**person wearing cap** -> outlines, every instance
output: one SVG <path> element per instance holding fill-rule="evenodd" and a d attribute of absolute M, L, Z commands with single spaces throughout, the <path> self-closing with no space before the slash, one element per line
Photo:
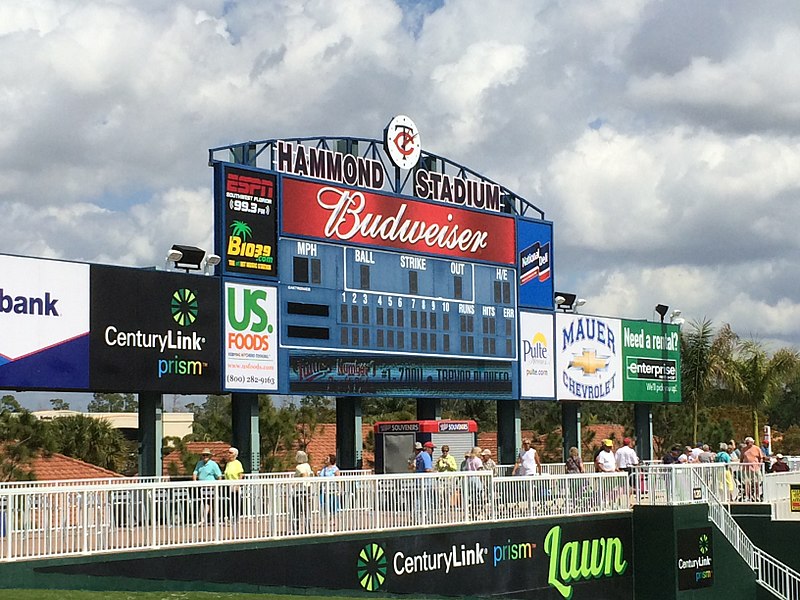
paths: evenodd
<path fill-rule="evenodd" d="M 633 467 L 639 464 L 639 458 L 633 447 L 634 445 L 633 440 L 629 437 L 625 437 L 623 440 L 623 445 L 616 451 L 615 456 L 616 466 L 620 471 L 631 472 Z"/>
<path fill-rule="evenodd" d="M 309 493 L 310 483 L 305 483 L 293 487 L 294 493 L 292 505 L 292 531 L 295 533 L 306 532 L 310 532 L 310 502 Z M 295 477 L 304 478 L 313 477 L 314 473 L 308 461 L 308 454 L 302 450 L 297 450 L 295 457 L 296 467 L 294 473 Z"/>
<path fill-rule="evenodd" d="M 422 443 L 417 440 L 414 444 L 413 453 L 408 460 L 408 470 L 414 472 L 416 468 L 416 460 L 423 448 Z"/>
<path fill-rule="evenodd" d="M 449 445 L 443 445 L 441 449 L 441 455 L 437 460 L 435 466 L 437 472 L 454 472 L 458 470 L 458 466 L 454 457 L 449 452 Z"/>
<path fill-rule="evenodd" d="M 494 472 L 496 466 L 496 462 L 492 458 L 492 453 L 490 449 L 487 448 L 482 450 L 481 455 L 482 465 L 482 469 Z"/>
<path fill-rule="evenodd" d="M 609 473 L 617 471 L 617 467 L 613 449 L 613 441 L 610 439 L 604 439 L 602 442 L 601 448 L 596 457 L 594 462 L 595 462 L 596 471 L 602 473 Z"/>
<path fill-rule="evenodd" d="M 678 464 L 680 463 L 681 450 L 682 450 L 681 446 L 676 444 L 672 446 L 669 452 L 662 458 L 662 463 L 667 465 Z"/>
<path fill-rule="evenodd" d="M 196 481 L 213 481 L 222 479 L 223 475 L 218 465 L 212 458 L 212 451 L 208 448 L 204 448 L 201 453 L 201 459 L 197 464 L 193 472 L 192 479 Z M 203 523 L 209 523 L 212 516 L 211 510 L 213 497 L 216 492 L 214 488 L 202 486 L 204 487 L 198 491 L 200 498 L 200 521 Z"/>
<path fill-rule="evenodd" d="M 435 446 L 432 442 L 428 441 L 423 444 L 422 451 L 417 453 L 415 460 L 415 473 L 428 473 L 433 471 L 433 467 L 432 456 Z"/>
<path fill-rule="evenodd" d="M 204 448 L 201 454 L 201 459 L 197 464 L 193 472 L 192 479 L 196 481 L 212 481 L 222 479 L 223 475 L 218 464 L 212 459 L 212 451 L 208 448 Z"/>
<path fill-rule="evenodd" d="M 790 468 L 784 457 L 781 453 L 775 455 L 776 460 L 772 467 L 772 473 L 789 472 Z"/>

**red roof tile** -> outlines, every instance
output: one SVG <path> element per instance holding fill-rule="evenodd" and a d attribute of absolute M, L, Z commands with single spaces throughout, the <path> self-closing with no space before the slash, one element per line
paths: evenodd
<path fill-rule="evenodd" d="M 36 480 L 44 481 L 87 479 L 100 478 L 123 477 L 123 475 L 95 465 L 57 453 L 47 456 L 39 456 L 32 461 L 31 468 Z"/>
<path fill-rule="evenodd" d="M 227 451 L 232 445 L 226 442 L 203 442 L 194 441 L 185 443 L 188 452 L 199 456 L 202 451 L 207 448 L 212 452 L 212 458 L 223 470 L 227 459 Z M 165 477 L 171 475 L 170 470 L 170 465 L 176 465 L 178 475 L 191 475 L 191 471 L 185 474 L 183 464 L 181 460 L 181 453 L 177 451 L 173 451 L 168 454 L 164 455 L 162 459 L 162 473 Z"/>

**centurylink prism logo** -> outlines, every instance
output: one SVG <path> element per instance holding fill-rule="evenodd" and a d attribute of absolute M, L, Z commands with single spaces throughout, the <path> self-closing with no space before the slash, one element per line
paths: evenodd
<path fill-rule="evenodd" d="M 174 292 L 171 301 L 171 313 L 174 320 L 178 325 L 185 326 L 191 325 L 197 319 L 198 311 L 198 306 L 196 294 L 190 290 L 183 288 Z"/>
<path fill-rule="evenodd" d="M 365 546 L 359 553 L 357 563 L 357 577 L 362 588 L 371 592 L 377 591 L 386 579 L 388 568 L 387 558 L 383 547 L 377 544 L 373 543 Z"/>
<path fill-rule="evenodd" d="M 189 359 L 179 354 L 178 351 L 201 352 L 206 339 L 195 331 L 188 332 L 181 329 L 169 329 L 159 332 L 125 331 L 112 324 L 105 327 L 104 340 L 107 346 L 118 348 L 128 348 L 140 350 L 155 350 L 160 356 L 156 360 L 156 368 L 158 379 L 167 376 L 192 377 L 201 377 L 208 364 L 202 361 Z M 182 288 L 173 292 L 170 298 L 168 309 L 171 320 L 179 326 L 185 328 L 197 322 L 199 305 L 196 293 L 186 288 Z"/>
<path fill-rule="evenodd" d="M 599 318 L 574 315 L 560 315 L 560 359 L 561 379 L 559 383 L 563 391 L 578 399 L 594 400 L 607 398 L 617 391 L 617 336 L 611 324 Z"/>

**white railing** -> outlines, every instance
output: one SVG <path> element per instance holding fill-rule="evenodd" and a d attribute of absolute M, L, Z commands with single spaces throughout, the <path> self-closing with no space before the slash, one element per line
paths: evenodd
<path fill-rule="evenodd" d="M 626 474 L 574 476 L 495 477 L 488 471 L 446 473 L 298 478 L 290 477 L 201 482 L 101 483 L 68 486 L 0 487 L 0 560 L 8 561 L 246 541 L 256 541 L 297 536 L 315 536 L 506 520 L 629 510 Z"/>
<path fill-rule="evenodd" d="M 640 484 L 633 483 L 638 503 L 649 504 L 679 504 L 696 502 L 697 486 L 692 484 L 693 476 L 687 474 L 692 473 L 701 479 L 706 485 L 722 502 L 756 503 L 765 502 L 764 493 L 765 478 L 763 465 L 753 465 L 738 463 L 696 463 L 667 465 L 651 463 L 634 468 L 633 478 L 639 477 Z M 686 477 L 681 477 L 681 473 L 686 473 Z"/>
<path fill-rule="evenodd" d="M 755 573 L 757 582 L 782 600 L 798 600 L 800 596 L 800 573 L 789 567 L 755 546 L 736 522 L 718 494 L 721 480 L 723 497 L 728 493 L 728 478 L 726 474 L 733 470 L 724 468 L 714 467 L 704 469 L 694 465 L 650 466 L 637 470 L 638 484 L 637 501 L 646 504 L 671 504 L 675 505 L 698 502 L 708 503 L 709 518 L 718 528 Z M 742 477 L 744 483 L 753 486 L 760 483 L 748 465 L 742 465 L 743 469 L 736 470 Z M 725 475 L 722 480 L 719 473 Z"/>
<path fill-rule="evenodd" d="M 243 476 L 244 479 L 282 479 L 295 477 L 295 471 L 282 471 L 280 472 L 250 473 L 245 473 Z M 341 476 L 346 476 L 353 475 L 357 476 L 372 475 L 374 470 L 370 469 L 360 469 L 346 470 L 343 469 L 339 471 Z"/>

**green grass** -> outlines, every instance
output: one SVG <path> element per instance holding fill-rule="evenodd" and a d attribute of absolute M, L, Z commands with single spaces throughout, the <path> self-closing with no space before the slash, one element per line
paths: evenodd
<path fill-rule="evenodd" d="M 58 590 L 8 590 L 0 589 L 0 597 L 4 600 L 257 600 L 364 600 L 363 596 L 358 597 L 334 596 L 284 595 L 205 592 L 120 592 L 94 591 Z M 381 600 L 380 596 L 369 596 L 374 600 Z"/>

